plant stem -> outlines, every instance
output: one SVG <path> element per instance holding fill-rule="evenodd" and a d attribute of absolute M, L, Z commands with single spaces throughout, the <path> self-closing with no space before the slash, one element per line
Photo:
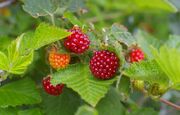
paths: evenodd
<path fill-rule="evenodd" d="M 120 71 L 121 73 L 118 77 L 116 84 L 116 89 L 118 89 L 122 75 L 123 75 L 122 72 L 123 71 Z"/>
<path fill-rule="evenodd" d="M 54 26 L 55 26 L 55 22 L 54 15 L 52 14 L 49 16 L 51 17 L 51 21 L 53 25 Z"/>
<path fill-rule="evenodd" d="M 169 101 L 162 98 L 160 98 L 160 102 L 165 103 L 165 104 L 170 106 L 176 109 L 176 110 L 180 110 L 180 106 L 173 103 Z"/>

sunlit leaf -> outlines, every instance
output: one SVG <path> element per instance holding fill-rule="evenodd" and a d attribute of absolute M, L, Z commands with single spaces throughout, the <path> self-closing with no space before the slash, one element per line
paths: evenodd
<path fill-rule="evenodd" d="M 89 69 L 89 68 L 88 64 L 76 64 L 71 66 L 70 66 L 64 70 L 59 71 L 53 75 L 52 79 L 52 83 L 54 84 L 63 83 L 67 85 L 67 87 L 71 88 L 78 93 L 81 97 L 83 99 L 90 104 L 90 105 L 95 106 L 102 97 L 104 97 L 104 96 L 108 90 L 110 85 L 114 82 L 115 79 L 107 80 L 104 81 L 94 78 Z"/>
<path fill-rule="evenodd" d="M 35 104 L 40 102 L 41 100 L 41 98 L 35 86 L 35 84 L 32 80 L 28 78 L 24 78 L 24 79 L 16 81 L 13 82 L 0 87 L 0 105 L 1 107 L 16 106 L 26 104 Z"/>

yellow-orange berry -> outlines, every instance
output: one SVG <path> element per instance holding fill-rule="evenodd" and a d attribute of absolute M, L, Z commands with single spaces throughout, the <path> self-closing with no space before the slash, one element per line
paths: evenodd
<path fill-rule="evenodd" d="M 68 54 L 62 54 L 54 52 L 51 52 L 49 55 L 49 62 L 52 67 L 52 68 L 57 69 L 62 69 L 68 66 L 68 65 L 70 61 L 70 55 Z"/>

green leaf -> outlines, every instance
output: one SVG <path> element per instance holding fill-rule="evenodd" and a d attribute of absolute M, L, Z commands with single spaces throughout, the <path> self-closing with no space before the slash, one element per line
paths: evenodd
<path fill-rule="evenodd" d="M 0 36 L 0 49 L 1 51 L 7 49 L 7 46 L 11 43 L 11 39 L 9 37 L 5 36 Z"/>
<path fill-rule="evenodd" d="M 66 31 L 66 30 L 58 28 L 54 26 L 50 26 L 50 25 L 45 23 L 41 23 L 37 28 L 34 35 L 32 45 L 33 43 L 32 47 L 33 45 L 33 49 L 39 49 L 39 48 L 51 43 L 52 43 L 59 40 L 64 38 L 70 35 L 71 33 Z"/>
<path fill-rule="evenodd" d="M 24 0 L 24 2 L 23 9 L 31 15 L 36 18 L 40 16 L 42 16 L 53 15 L 55 12 L 57 8 L 57 5 L 53 4 L 53 1 L 51 0 Z"/>
<path fill-rule="evenodd" d="M 165 86 L 168 86 L 169 84 L 169 80 L 165 73 L 163 72 L 155 60 L 151 60 L 149 61 L 140 61 L 142 62 L 132 64 L 131 66 L 124 71 L 124 75 L 128 76 L 129 77 L 134 79 L 148 81 L 146 82 L 153 83 L 159 83 Z"/>
<path fill-rule="evenodd" d="M 121 104 L 119 95 L 114 88 L 111 88 L 104 98 L 97 104 L 96 108 L 98 111 L 99 115 L 125 115 L 125 109 L 123 105 Z"/>
<path fill-rule="evenodd" d="M 32 80 L 28 78 L 24 78 L 24 79 L 16 81 L 0 87 L 0 107 L 16 106 L 26 104 L 35 104 L 40 102 L 41 100 L 41 98 L 37 90 L 36 89 L 35 84 Z"/>
<path fill-rule="evenodd" d="M 0 52 L 0 69 L 3 70 L 8 70 L 8 67 L 9 61 L 6 55 L 2 52 Z"/>
<path fill-rule="evenodd" d="M 42 114 L 39 108 L 34 108 L 32 109 L 24 110 L 18 111 L 18 115 L 42 115 Z"/>
<path fill-rule="evenodd" d="M 79 27 L 83 27 L 83 24 L 70 12 L 66 12 L 65 14 L 64 12 L 64 17 L 68 19 L 73 25 L 78 25 Z"/>
<path fill-rule="evenodd" d="M 120 42 L 126 44 L 124 45 L 130 46 L 135 43 L 136 43 L 136 39 L 131 35 L 132 34 L 128 32 L 125 27 L 122 26 L 117 24 L 113 24 L 111 28 L 111 35 L 114 36 L 115 39 Z"/>
<path fill-rule="evenodd" d="M 168 46 L 166 47 L 174 48 L 178 49 L 180 52 L 180 36 L 175 35 L 171 35 L 169 38 L 169 39 L 165 44 Z"/>
<path fill-rule="evenodd" d="M 166 73 L 166 74 L 171 81 L 170 83 L 172 84 L 170 84 L 173 88 L 173 86 L 177 86 L 180 85 L 180 70 L 179 72 L 180 64 L 180 51 L 178 51 L 178 50 L 174 48 L 170 48 L 166 46 L 162 46 L 159 50 L 159 53 L 154 47 L 153 52 L 154 56 L 156 61 L 157 61 L 158 65 L 160 66 L 164 73 Z"/>
<path fill-rule="evenodd" d="M 118 88 L 120 93 L 124 96 L 125 96 L 126 99 L 128 96 L 129 96 L 131 88 L 129 87 L 131 86 L 130 79 L 128 77 L 124 76 L 122 76 L 120 83 Z"/>
<path fill-rule="evenodd" d="M 144 53 L 145 51 L 146 57 L 146 58 L 153 59 L 153 55 L 151 51 L 151 47 L 153 46 L 154 47 L 159 48 L 161 44 L 161 41 L 155 38 L 149 34 L 143 31 L 139 30 L 138 31 L 136 35 L 136 37 L 138 45 L 140 45 L 140 46 L 143 51 Z"/>
<path fill-rule="evenodd" d="M 158 115 L 158 112 L 154 110 L 151 108 L 142 108 L 140 109 L 136 109 L 136 110 L 129 113 L 128 115 Z"/>
<path fill-rule="evenodd" d="M 46 114 L 47 115 L 74 115 L 80 105 L 81 105 L 82 101 L 79 95 L 70 89 L 69 89 L 65 87 L 64 86 L 63 93 L 61 95 L 57 96 L 52 96 L 48 94 L 47 95 L 44 91 L 42 94 L 43 100 L 42 104 L 43 106 L 43 110 Z"/>
<path fill-rule="evenodd" d="M 89 68 L 88 64 L 75 64 L 71 66 L 70 66 L 64 70 L 60 71 L 59 71 L 53 75 L 52 80 L 51 80 L 53 84 L 63 83 L 67 85 L 67 87 L 71 88 L 78 93 L 81 97 L 83 99 L 90 104 L 90 105 L 95 106 L 98 102 L 105 94 L 108 90 L 110 85 L 115 81 L 115 79 L 107 80 L 99 80 L 95 78 L 94 78 L 89 69 Z"/>
<path fill-rule="evenodd" d="M 176 12 L 177 11 L 176 7 L 171 4 L 168 0 L 152 0 L 150 1 L 146 0 L 148 1 L 140 0 L 134 0 L 134 1 L 138 8 L 143 10 L 148 8 L 155 9 L 160 9 L 165 10 L 171 12 Z"/>
<path fill-rule="evenodd" d="M 23 38 L 23 34 L 14 41 L 12 41 L 12 42 L 8 48 L 8 55 L 7 55 L 9 62 L 7 65 L 8 67 L 9 68 L 5 70 L 7 71 L 14 74 L 20 74 L 24 73 L 28 66 L 33 60 L 33 51 L 25 52 L 24 49 L 21 49 L 22 42 L 21 42 Z"/>
<path fill-rule="evenodd" d="M 0 108 L 0 115 L 17 115 L 17 110 L 13 108 Z"/>
<path fill-rule="evenodd" d="M 98 111 L 96 109 L 86 105 L 84 105 L 80 107 L 79 108 L 75 115 L 98 115 Z"/>

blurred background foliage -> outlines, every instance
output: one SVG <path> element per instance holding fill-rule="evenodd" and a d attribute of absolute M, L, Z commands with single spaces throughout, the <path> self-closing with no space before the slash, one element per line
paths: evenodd
<path fill-rule="evenodd" d="M 111 26 L 114 23 L 118 23 L 123 25 L 127 27 L 129 31 L 135 34 L 139 30 L 145 31 L 163 42 L 167 40 L 171 34 L 180 35 L 180 0 L 169 0 L 168 4 L 167 1 L 163 0 L 60 0 L 61 2 L 60 7 L 57 11 L 55 16 L 57 17 L 56 24 L 58 26 L 63 27 L 68 29 L 70 26 L 69 22 L 63 17 L 63 12 L 68 11 L 73 11 L 78 18 L 84 23 L 89 24 L 98 31 L 102 31 L 103 28 Z M 44 17 L 34 18 L 23 10 L 22 5 L 25 0 L 12 0 L 12 3 L 4 7 L 0 6 L 0 50 L 4 50 L 10 42 L 22 33 L 29 31 L 33 31 L 37 27 L 40 22 L 45 21 L 49 21 L 51 17 Z M 48 65 L 45 61 L 47 56 L 45 50 L 42 49 L 35 53 L 35 57 L 34 61 L 31 65 L 26 73 L 29 77 L 30 76 L 38 82 L 42 79 L 42 77 L 46 76 L 49 72 Z M 143 97 L 139 92 L 135 92 L 132 97 L 139 105 L 148 107 L 152 107 L 156 110 L 161 110 L 160 113 L 162 115 L 170 115 L 168 114 L 176 115 L 180 114 L 180 112 L 171 110 L 171 108 L 165 105 L 160 106 L 160 103 L 152 101 Z M 173 102 L 180 103 L 178 99 L 180 99 L 179 93 L 175 91 L 171 91 L 164 95 L 164 98 L 169 99 Z M 0 3 L 6 1 L 8 0 L 0 0 Z M 35 77 L 39 75 L 41 77 Z M 41 68 L 41 71 L 38 69 Z"/>

